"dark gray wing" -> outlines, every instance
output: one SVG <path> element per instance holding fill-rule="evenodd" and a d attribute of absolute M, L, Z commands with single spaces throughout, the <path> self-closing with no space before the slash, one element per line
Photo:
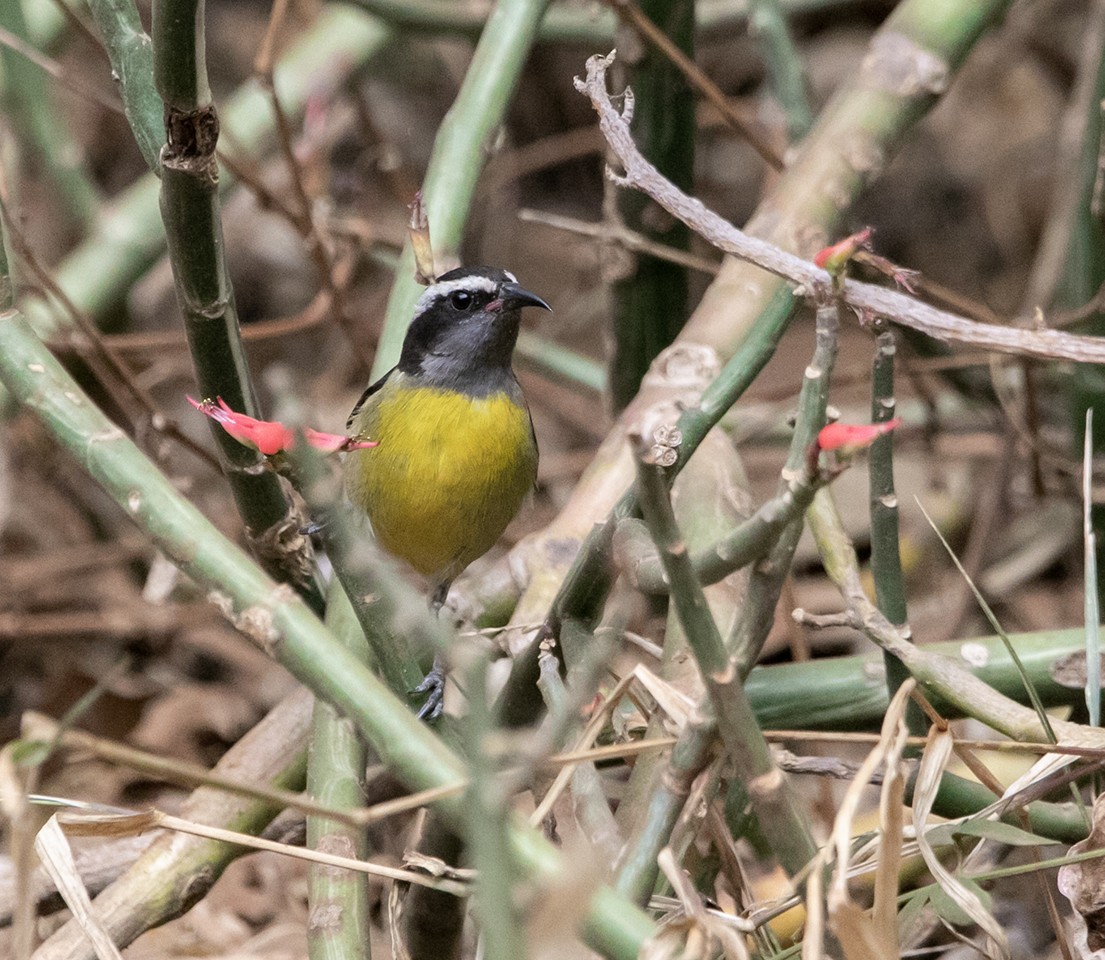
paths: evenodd
<path fill-rule="evenodd" d="M 354 406 L 349 415 L 346 425 L 347 430 L 351 426 L 354 419 L 360 411 L 368 399 L 382 387 L 397 369 L 394 367 L 379 379 L 368 387 Z"/>

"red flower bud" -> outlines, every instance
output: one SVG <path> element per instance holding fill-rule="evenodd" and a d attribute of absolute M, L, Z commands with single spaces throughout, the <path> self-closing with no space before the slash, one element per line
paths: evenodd
<path fill-rule="evenodd" d="M 840 274 L 851 259 L 860 251 L 868 249 L 873 230 L 867 227 L 819 251 L 814 257 L 814 264 L 834 275 Z"/>

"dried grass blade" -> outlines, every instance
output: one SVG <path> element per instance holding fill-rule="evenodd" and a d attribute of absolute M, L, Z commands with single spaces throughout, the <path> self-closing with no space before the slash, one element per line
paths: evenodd
<path fill-rule="evenodd" d="M 35 837 L 35 848 L 45 869 L 57 887 L 60 894 L 93 948 L 99 960 L 122 960 L 121 953 L 92 912 L 92 904 L 81 878 L 67 839 L 55 814 L 51 817 Z"/>
<path fill-rule="evenodd" d="M 913 823 L 920 852 L 935 881 L 952 902 L 976 923 L 987 936 L 983 952 L 993 960 L 1010 960 L 1009 944 L 1003 930 L 975 893 L 944 867 L 925 834 L 925 825 L 933 806 L 942 775 L 953 749 L 953 737 L 950 732 L 933 727 L 929 735 L 929 741 L 923 754 L 915 789 L 913 808 Z"/>
<path fill-rule="evenodd" d="M 885 717 L 879 740 L 861 766 L 845 795 L 834 823 L 832 840 L 836 855 L 836 863 L 827 903 L 829 925 L 840 942 L 848 960 L 880 960 L 884 957 L 897 955 L 896 902 L 902 833 L 900 757 L 909 732 L 905 723 L 905 709 L 916 682 L 908 679 L 896 692 Z M 875 772 L 885 762 L 889 774 L 897 773 L 898 783 L 897 795 L 899 805 L 896 812 L 890 812 L 887 785 L 894 781 L 890 774 L 885 780 L 880 802 L 879 856 L 876 877 L 877 902 L 881 905 L 882 924 L 876 923 L 850 896 L 847 885 L 851 856 L 853 822 L 864 790 Z"/>

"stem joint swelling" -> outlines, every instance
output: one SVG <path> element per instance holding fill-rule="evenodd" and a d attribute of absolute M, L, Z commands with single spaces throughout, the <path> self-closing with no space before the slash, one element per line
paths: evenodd
<path fill-rule="evenodd" d="M 220 124 L 217 111 L 212 103 L 193 110 L 183 110 L 166 104 L 164 114 L 166 137 L 167 141 L 162 151 L 162 163 L 175 165 L 179 168 L 187 168 L 198 174 L 207 168 L 213 181 L 218 180 L 215 153 L 220 130 Z"/>

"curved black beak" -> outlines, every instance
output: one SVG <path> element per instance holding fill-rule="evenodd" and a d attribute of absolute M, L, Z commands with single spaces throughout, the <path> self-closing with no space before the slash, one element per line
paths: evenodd
<path fill-rule="evenodd" d="M 507 307 L 516 307 L 533 306 L 542 308 L 551 312 L 552 308 L 540 297 L 522 288 L 515 283 L 508 282 L 501 285 L 499 291 L 499 297 Z"/>

